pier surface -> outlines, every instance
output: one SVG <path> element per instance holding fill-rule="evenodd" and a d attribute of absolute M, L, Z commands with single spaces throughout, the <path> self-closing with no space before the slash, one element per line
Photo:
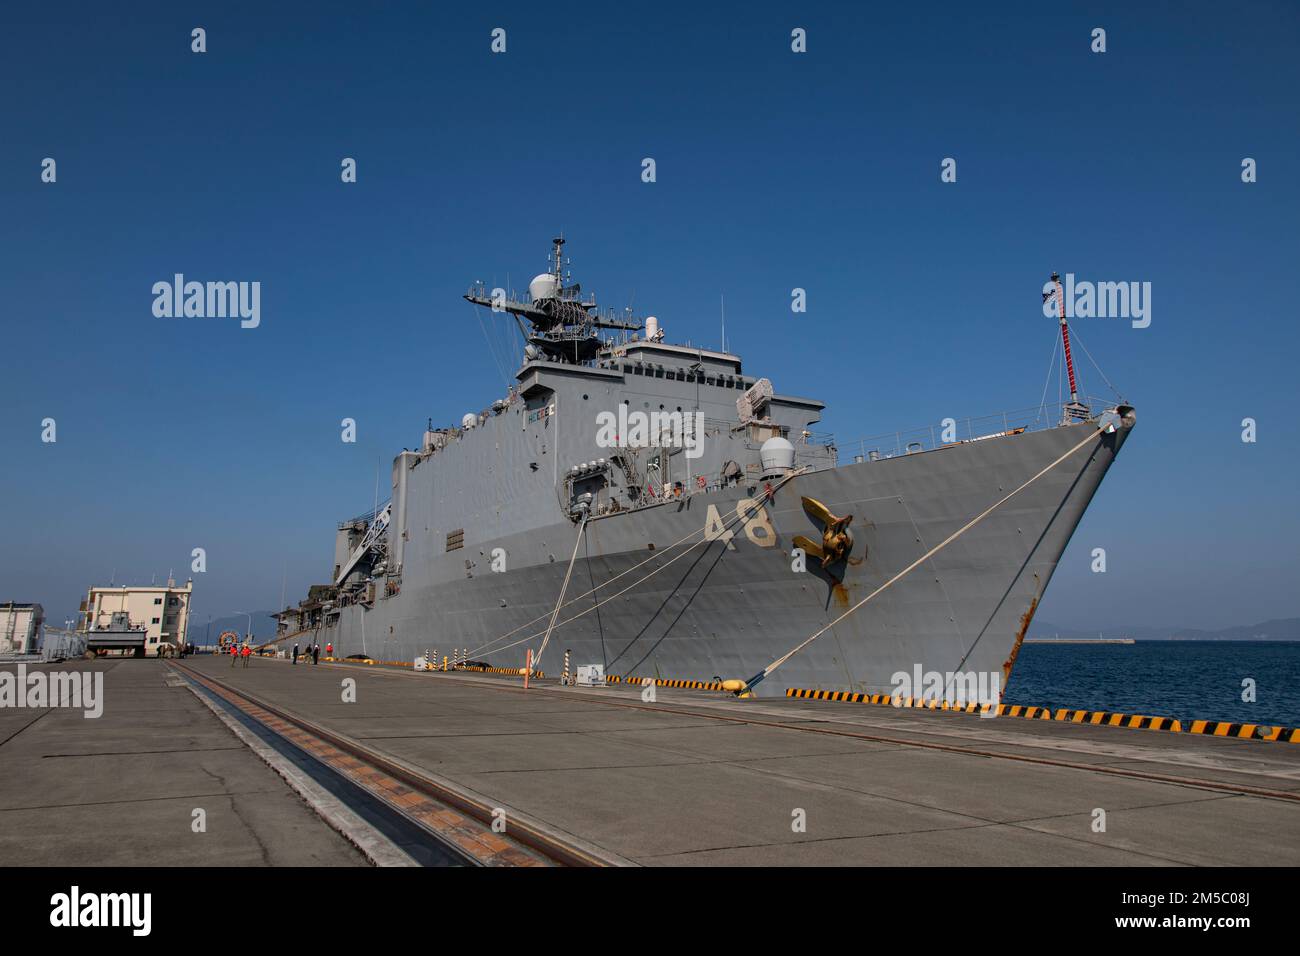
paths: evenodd
<path fill-rule="evenodd" d="M 0 866 L 365 866 L 366 858 L 330 826 L 242 741 L 161 660 L 107 659 L 52 665 L 27 665 L 27 670 L 104 674 L 104 705 L 101 717 L 86 719 L 82 710 L 53 708 L 0 708 Z M 196 832 L 195 811 L 202 810 L 202 830 Z M 14 674 L 16 666 L 8 663 L 2 668 Z"/>
<path fill-rule="evenodd" d="M 1300 862 L 1300 745 L 792 699 L 737 700 L 721 694 L 659 688 L 652 703 L 636 687 L 562 688 L 548 681 L 524 691 L 518 679 L 345 664 L 296 665 L 264 658 L 234 669 L 225 660 L 197 656 L 182 665 L 503 811 L 506 820 L 519 820 L 611 861 L 648 865 L 1295 865 Z M 357 863 L 357 855 L 231 733 L 190 690 L 164 684 L 165 661 L 123 661 L 108 667 L 107 706 L 99 722 L 58 711 L 24 728 L 6 711 L 0 760 L 10 772 L 0 773 L 0 857 L 11 862 L 126 862 L 113 846 L 155 840 L 160 818 L 183 809 L 179 838 L 187 847 L 190 803 L 239 818 L 244 841 L 223 848 L 234 862 Z M 344 679 L 355 681 L 355 702 L 344 702 Z"/>

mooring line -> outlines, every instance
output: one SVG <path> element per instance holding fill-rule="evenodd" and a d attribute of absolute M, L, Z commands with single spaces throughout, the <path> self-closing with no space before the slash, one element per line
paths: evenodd
<path fill-rule="evenodd" d="M 854 613 L 906 575 L 980 523 L 999 507 L 1056 467 L 1099 435 L 1104 433 L 1113 426 L 1095 428 L 1084 439 L 1016 488 L 913 562 L 839 616 L 821 628 L 739 686 L 726 688 L 739 694 L 751 692 L 754 687 L 773 673 L 787 661 L 812 643 L 826 632 Z"/>
<path fill-rule="evenodd" d="M 548 644 L 556 624 L 556 620 L 564 601 L 564 597 L 571 578 L 579 547 L 582 544 L 589 515 L 589 511 L 585 511 L 582 516 L 570 561 L 568 565 L 561 589 L 542 642 L 532 663 L 532 667 L 539 667 L 542 655 Z"/>
<path fill-rule="evenodd" d="M 722 533 L 741 521 L 749 518 L 757 502 L 748 509 L 740 509 L 723 522 L 718 532 L 711 538 L 707 536 L 708 528 L 702 529 L 706 536 L 628 586 L 568 619 L 559 622 L 556 626 L 562 627 L 618 597 L 662 571 L 701 545 L 706 545 L 722 538 Z M 620 579 L 648 562 L 666 555 L 673 549 L 701 532 L 695 531 L 580 595 L 562 604 L 561 609 L 575 603 Z M 548 616 L 544 614 L 473 649 L 470 654 L 482 653 L 495 644 L 544 619 Z M 806 468 L 801 468 L 782 478 L 773 486 L 770 492 L 763 492 L 763 500 L 772 501 L 776 492 L 790 481 L 806 472 Z M 546 632 L 539 631 L 511 643 L 492 649 L 491 653 L 498 653 L 542 636 Z"/>

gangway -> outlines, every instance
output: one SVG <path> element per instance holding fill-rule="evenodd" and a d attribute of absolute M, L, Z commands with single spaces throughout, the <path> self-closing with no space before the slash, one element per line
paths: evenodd
<path fill-rule="evenodd" d="M 392 506 L 390 502 L 380 511 L 376 515 L 362 540 L 338 574 L 334 583 L 336 587 L 341 584 L 358 564 L 375 545 L 386 531 L 390 522 Z"/>

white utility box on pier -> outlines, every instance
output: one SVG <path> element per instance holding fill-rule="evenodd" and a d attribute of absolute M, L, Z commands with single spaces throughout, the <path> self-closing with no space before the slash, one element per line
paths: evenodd
<path fill-rule="evenodd" d="M 576 670 L 576 685 L 589 687 L 594 686 L 606 686 L 604 664 L 591 664 L 589 665 L 579 665 Z"/>

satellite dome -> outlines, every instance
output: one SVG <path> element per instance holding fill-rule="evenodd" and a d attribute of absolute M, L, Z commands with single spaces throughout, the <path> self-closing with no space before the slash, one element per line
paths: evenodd
<path fill-rule="evenodd" d="M 477 416 L 473 413 L 466 413 L 462 418 L 462 429 L 471 429 L 477 425 Z"/>
<path fill-rule="evenodd" d="M 794 467 L 795 457 L 794 446 L 786 439 L 779 437 L 774 437 L 765 441 L 760 449 L 760 458 L 763 474 L 781 471 L 788 471 Z"/>
<path fill-rule="evenodd" d="M 548 272 L 538 275 L 532 279 L 529 285 L 529 294 L 533 301 L 553 297 L 557 290 L 558 283 L 556 277 Z"/>

